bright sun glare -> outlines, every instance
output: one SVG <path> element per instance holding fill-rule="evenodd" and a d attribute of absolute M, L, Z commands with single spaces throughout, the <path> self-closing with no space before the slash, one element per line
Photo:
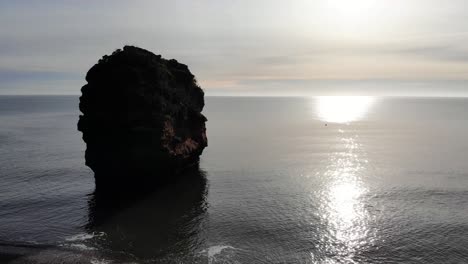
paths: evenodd
<path fill-rule="evenodd" d="M 384 4 L 385 1 L 371 0 L 328 0 L 323 2 L 326 16 L 325 20 L 327 20 L 334 29 L 340 31 L 340 33 L 347 33 L 358 34 L 365 33 L 372 30 L 375 25 L 375 21 L 385 15 L 386 6 Z"/>
<path fill-rule="evenodd" d="M 326 122 L 335 123 L 347 123 L 361 119 L 371 105 L 373 101 L 373 97 L 361 96 L 324 96 L 322 97 L 318 97 L 316 103 L 316 112 L 319 119 Z"/>
<path fill-rule="evenodd" d="M 331 10 L 336 12 L 336 16 L 337 15 L 344 19 L 359 19 L 364 17 L 368 15 L 367 12 L 373 11 L 380 6 L 379 1 L 375 0 L 327 0 L 326 3 Z"/>

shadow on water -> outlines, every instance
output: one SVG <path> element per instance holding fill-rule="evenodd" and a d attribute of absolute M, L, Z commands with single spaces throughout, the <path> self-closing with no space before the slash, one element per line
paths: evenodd
<path fill-rule="evenodd" d="M 176 181 L 167 184 L 152 192 L 136 194 L 132 192 L 127 193 L 123 191 L 109 193 L 98 188 L 90 195 L 89 204 L 89 220 L 86 226 L 87 232 L 96 235 L 92 241 L 94 247 L 106 255 L 111 254 L 123 255 L 134 260 L 149 261 L 153 260 L 186 258 L 204 249 L 205 237 L 203 233 L 206 217 L 207 203 L 206 199 L 207 191 L 207 182 L 205 173 L 197 166 L 181 174 Z"/>
<path fill-rule="evenodd" d="M 175 180 L 154 190 L 135 194 L 135 192 L 122 190 L 110 192 L 99 188 L 89 195 L 88 206 L 89 211 L 87 224 L 84 226 L 86 233 L 76 235 L 56 244 L 44 245 L 21 243 L 0 243 L 0 263 L 32 263 L 36 264 L 51 263 L 206 263 L 208 257 L 198 253 L 206 248 L 204 229 L 207 217 L 207 182 L 205 173 L 197 166 L 186 171 Z"/>

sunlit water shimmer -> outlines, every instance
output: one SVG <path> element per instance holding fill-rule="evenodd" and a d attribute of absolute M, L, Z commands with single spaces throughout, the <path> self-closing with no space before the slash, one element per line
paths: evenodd
<path fill-rule="evenodd" d="M 202 156 L 201 170 L 150 195 L 126 202 L 109 202 L 94 194 L 93 174 L 84 164 L 85 145 L 76 127 L 78 112 L 78 97 L 22 97 L 2 96 L 0 100 L 0 262 L 25 263 L 314 263 L 468 263 L 468 99 L 340 97 L 294 98 L 239 98 L 207 97 L 206 110 L 209 145 Z"/>

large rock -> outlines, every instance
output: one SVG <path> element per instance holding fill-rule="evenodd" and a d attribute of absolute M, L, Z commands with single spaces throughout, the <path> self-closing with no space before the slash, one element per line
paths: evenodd
<path fill-rule="evenodd" d="M 204 106 L 204 94 L 186 65 L 179 63 L 175 60 L 167 60 L 146 50 L 131 46 L 126 46 L 121 50 L 117 50 L 109 56 L 105 56 L 88 71 L 86 78 L 88 83 L 82 87 L 79 107 L 82 113 L 78 123 L 78 130 L 83 131 L 83 139 L 87 145 L 85 157 L 86 163 L 95 173 L 96 186 L 111 187 L 117 185 L 129 186 L 134 184 L 146 186 L 170 180 L 186 168 L 197 164 L 200 156 L 207 143 L 205 123 L 207 119 L 201 113 Z"/>

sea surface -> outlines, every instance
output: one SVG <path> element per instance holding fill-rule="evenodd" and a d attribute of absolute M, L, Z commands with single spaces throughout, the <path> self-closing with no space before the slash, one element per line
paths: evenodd
<path fill-rule="evenodd" d="M 209 145 L 201 157 L 200 170 L 153 193 L 125 203 L 110 204 L 95 195 L 93 172 L 85 166 L 84 153 L 86 147 L 76 126 L 79 114 L 77 96 L 0 96 L 0 263 L 311 263 L 468 263 L 468 99 L 444 98 L 313 97 L 309 98 L 208 97 L 204 113 L 208 117 L 207 130 Z"/>

